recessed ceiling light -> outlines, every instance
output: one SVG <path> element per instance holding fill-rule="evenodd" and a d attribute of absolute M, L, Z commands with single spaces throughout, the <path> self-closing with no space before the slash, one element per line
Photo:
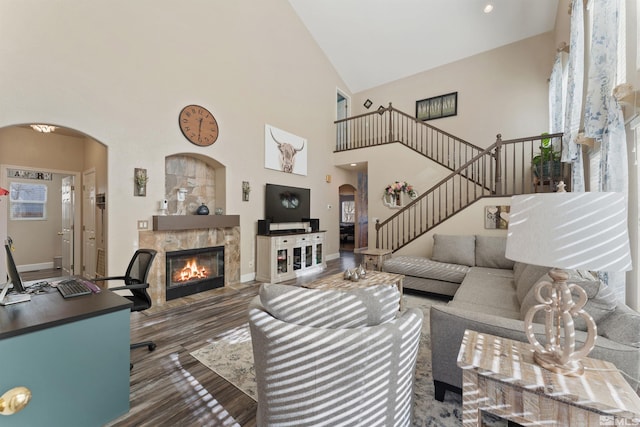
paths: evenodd
<path fill-rule="evenodd" d="M 351 162 L 350 166 L 354 167 L 358 165 L 356 163 L 352 163 Z"/>
<path fill-rule="evenodd" d="M 493 4 L 489 3 L 487 3 L 484 8 L 483 10 L 485 14 L 491 13 L 494 7 Z"/>

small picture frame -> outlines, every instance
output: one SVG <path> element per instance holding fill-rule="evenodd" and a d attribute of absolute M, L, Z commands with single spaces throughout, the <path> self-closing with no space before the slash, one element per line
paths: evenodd
<path fill-rule="evenodd" d="M 366 109 L 369 109 L 371 106 L 372 105 L 372 101 L 369 99 L 368 99 L 363 103 L 365 104 L 363 104 Z"/>
<path fill-rule="evenodd" d="M 485 229 L 502 229 L 506 230 L 508 228 L 510 209 L 510 205 L 494 205 L 490 206 L 485 206 Z"/>
<path fill-rule="evenodd" d="M 447 94 L 416 101 L 416 119 L 424 121 L 457 115 L 457 100 L 458 92 L 453 92 Z"/>

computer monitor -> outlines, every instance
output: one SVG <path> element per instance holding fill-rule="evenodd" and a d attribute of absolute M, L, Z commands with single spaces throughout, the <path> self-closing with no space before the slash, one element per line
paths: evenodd
<path fill-rule="evenodd" d="M 7 269 L 10 281 L 13 285 L 13 290 L 19 293 L 24 293 L 25 289 L 24 287 L 12 254 L 10 245 L 7 243 L 5 243 L 6 254 L 7 260 L 6 258 Z"/>

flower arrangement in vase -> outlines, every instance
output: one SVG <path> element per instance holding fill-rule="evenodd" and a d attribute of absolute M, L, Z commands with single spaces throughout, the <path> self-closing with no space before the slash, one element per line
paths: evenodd
<path fill-rule="evenodd" d="M 401 205 L 400 197 L 402 193 L 406 193 L 409 197 L 414 198 L 418 195 L 417 194 L 412 185 L 408 184 L 406 181 L 396 181 L 393 183 L 388 185 L 385 189 L 385 196 L 389 196 L 393 198 L 397 206 Z"/>
<path fill-rule="evenodd" d="M 139 196 L 146 196 L 146 185 L 149 179 L 146 169 L 139 168 L 135 168 L 134 173 L 134 179 L 136 187 L 134 195 Z"/>

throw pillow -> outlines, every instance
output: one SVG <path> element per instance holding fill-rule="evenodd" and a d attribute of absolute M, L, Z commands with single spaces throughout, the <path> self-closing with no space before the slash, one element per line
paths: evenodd
<path fill-rule="evenodd" d="M 431 259 L 439 262 L 457 264 L 471 266 L 475 266 L 475 236 L 471 235 L 446 235 L 434 234 L 433 238 L 434 240 L 433 251 Z"/>
<path fill-rule="evenodd" d="M 478 235 L 475 239 L 475 265 L 481 267 L 504 269 L 513 269 L 515 262 L 506 258 L 505 256 L 506 246 L 506 237 L 500 236 L 482 236 Z"/>
<path fill-rule="evenodd" d="M 634 311 L 625 305 L 620 303 L 613 313 L 598 324 L 598 331 L 599 335 L 617 342 L 635 347 L 640 347 L 640 314 Z"/>
<path fill-rule="evenodd" d="M 285 322 L 321 328 L 351 328 L 376 325 L 393 320 L 398 313 L 400 298 L 400 293 L 395 285 L 380 285 L 357 289 L 339 290 L 334 289 L 320 290 L 280 284 L 272 284 L 264 283 L 260 289 L 260 301 L 265 309 L 274 317 Z"/>
<path fill-rule="evenodd" d="M 525 264 L 524 268 L 519 275 L 519 276 L 515 283 L 516 285 L 516 293 L 518 301 L 522 304 L 525 298 L 534 284 L 538 282 L 542 276 L 549 272 L 550 267 L 538 266 L 537 265 Z"/>
<path fill-rule="evenodd" d="M 584 280 L 576 273 L 572 272 L 568 281 L 569 284 L 573 283 L 581 287 L 587 293 L 587 301 L 583 309 L 592 317 L 596 324 L 598 324 L 616 309 L 617 303 L 614 293 L 603 283 L 599 280 Z M 534 285 L 526 296 L 521 306 L 521 319 L 523 319 L 530 308 L 541 303 L 535 298 Z M 574 318 L 574 326 L 576 330 L 587 331 L 586 321 L 579 316 Z M 544 323 L 544 310 L 539 310 L 534 317 L 533 321 L 537 323 Z M 553 281 L 546 273 L 536 284 L 542 281 Z M 573 298 L 577 301 L 578 297 L 576 292 L 572 291 Z M 542 296 L 547 296 L 544 292 Z"/>
<path fill-rule="evenodd" d="M 519 262 L 515 262 L 513 267 L 514 275 L 513 274 L 514 282 L 517 283 L 518 282 L 523 272 L 527 265 L 526 263 Z"/>

